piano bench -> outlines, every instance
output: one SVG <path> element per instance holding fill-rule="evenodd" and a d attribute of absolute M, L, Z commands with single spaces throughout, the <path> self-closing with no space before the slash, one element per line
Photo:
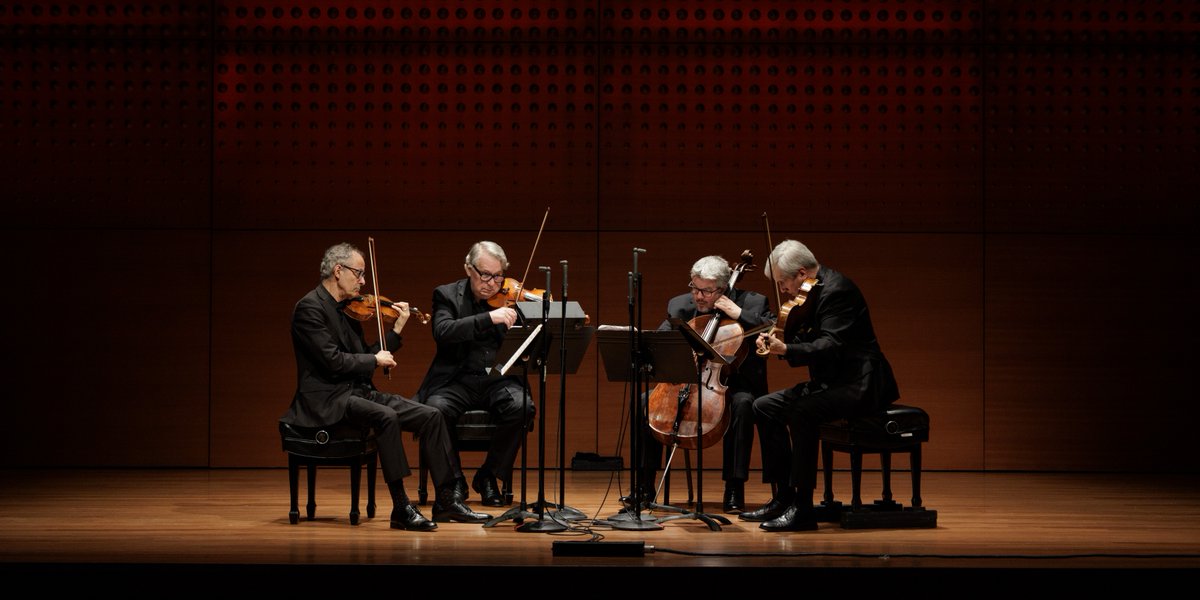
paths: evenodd
<path fill-rule="evenodd" d="M 824 481 L 824 499 L 816 508 L 819 521 L 839 522 L 846 529 L 884 528 L 936 528 L 937 512 L 923 507 L 920 489 L 922 444 L 929 439 L 929 418 L 925 411 L 917 407 L 894 404 L 877 414 L 825 423 L 819 428 Z M 891 454 L 907 451 L 910 458 L 912 501 L 909 508 L 893 500 L 891 486 Z M 882 498 L 866 506 L 861 500 L 862 460 L 864 454 L 880 455 L 882 478 Z M 833 452 L 849 453 L 851 465 L 852 497 L 849 508 L 835 500 L 832 486 Z"/>

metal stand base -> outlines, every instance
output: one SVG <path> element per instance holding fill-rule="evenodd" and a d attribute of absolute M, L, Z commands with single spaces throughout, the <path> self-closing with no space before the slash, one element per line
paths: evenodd
<path fill-rule="evenodd" d="M 608 519 L 596 521 L 600 525 L 607 525 L 619 530 L 635 530 L 639 531 L 654 530 L 662 530 L 664 527 L 659 523 L 657 519 L 647 514 L 643 514 L 640 512 L 629 512 L 618 514 Z"/>
<path fill-rule="evenodd" d="M 482 527 L 493 527 L 501 522 L 510 521 L 514 521 L 521 524 L 527 518 L 537 519 L 540 515 L 536 513 L 528 511 L 524 505 L 513 508 L 498 516 L 484 523 Z"/>
<path fill-rule="evenodd" d="M 560 521 L 542 514 L 537 518 L 526 522 L 516 527 L 516 531 L 530 533 L 546 533 L 564 531 L 568 529 L 567 525 Z"/>

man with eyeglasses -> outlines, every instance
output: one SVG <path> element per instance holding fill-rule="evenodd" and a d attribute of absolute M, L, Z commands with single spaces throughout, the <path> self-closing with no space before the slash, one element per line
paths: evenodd
<path fill-rule="evenodd" d="M 465 411 L 479 409 L 490 411 L 497 428 L 484 462 L 473 477 L 471 488 L 478 492 L 484 505 L 496 507 L 509 504 L 496 480 L 511 483 L 514 462 L 527 426 L 534 414 L 534 406 L 526 394 L 524 382 L 514 375 L 501 376 L 494 372 L 498 352 L 506 332 L 517 320 L 516 310 L 510 306 L 492 307 L 487 301 L 500 291 L 505 281 L 504 270 L 509 266 L 504 250 L 495 242 L 481 241 L 471 245 L 463 266 L 466 277 L 436 288 L 433 293 L 431 329 L 437 347 L 435 356 L 416 395 L 421 402 L 438 410 L 444 415 L 451 429 Z M 457 497 L 464 500 L 469 493 L 456 450 L 452 455 Z"/>
<path fill-rule="evenodd" d="M 379 392 L 371 379 L 376 369 L 396 367 L 392 352 L 402 345 L 400 334 L 410 314 L 407 302 L 392 304 L 399 316 L 380 341 L 368 348 L 361 323 L 344 312 L 345 304 L 357 297 L 365 282 L 363 254 L 351 244 L 343 243 L 327 248 L 320 265 L 320 283 L 294 305 L 291 333 L 298 374 L 297 388 L 290 406 L 280 421 L 307 429 L 343 423 L 375 429 L 382 471 L 393 502 L 390 524 L 391 528 L 428 532 L 438 527 L 410 503 L 402 479 L 411 473 L 402 442 L 401 431 L 413 431 L 420 437 L 431 477 L 441 496 L 455 498 L 451 440 L 445 419 L 439 411 L 402 396 Z M 460 501 L 434 506 L 435 519 L 484 522 L 492 516 L 473 512 Z"/>
<path fill-rule="evenodd" d="M 690 270 L 689 292 L 671 298 L 667 306 L 667 319 L 659 326 L 660 330 L 672 329 L 671 318 L 689 321 L 701 315 L 716 313 L 716 318 L 728 318 L 736 321 L 745 331 L 775 321 L 767 297 L 759 293 L 728 286 L 733 270 L 722 256 L 711 255 L 697 260 Z M 722 506 L 725 513 L 739 514 L 745 506 L 744 485 L 749 475 L 755 423 L 752 410 L 752 401 L 767 392 L 766 370 L 764 362 L 750 347 L 744 360 L 726 381 L 725 401 L 730 411 L 729 426 L 723 438 L 723 454 L 722 477 L 725 483 Z M 648 424 L 643 431 L 642 482 L 652 486 L 662 462 L 663 446 L 651 433 Z M 655 497 L 654 488 L 644 488 L 640 493 L 644 500 Z M 754 339 L 748 338 L 747 345 Z"/>
<path fill-rule="evenodd" d="M 898 385 L 874 331 L 866 300 L 857 285 L 843 274 L 819 263 L 809 248 L 797 240 L 784 240 L 773 249 L 765 274 L 789 302 L 809 287 L 800 306 L 790 308 L 783 332 L 762 333 L 754 342 L 759 350 L 786 360 L 792 367 L 806 366 L 810 379 L 758 398 L 753 403 L 761 439 L 764 473 L 769 469 L 778 475 L 769 480 L 776 489 L 770 501 L 758 510 L 741 513 L 740 520 L 760 521 L 760 529 L 774 532 L 815 530 L 817 526 L 813 504 L 821 423 L 879 411 L 899 398 Z"/>

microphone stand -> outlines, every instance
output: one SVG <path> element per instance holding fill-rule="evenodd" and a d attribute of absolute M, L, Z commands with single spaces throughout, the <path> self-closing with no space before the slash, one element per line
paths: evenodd
<path fill-rule="evenodd" d="M 538 468 L 539 482 L 538 500 L 535 507 L 536 519 L 517 526 L 515 531 L 544 533 L 563 531 L 567 530 L 567 525 L 555 519 L 546 520 L 545 477 L 545 428 L 547 357 L 545 356 L 549 341 L 549 333 L 543 330 L 536 354 L 538 363 L 540 404 L 538 411 L 538 452 L 539 464 Z M 549 319 L 549 293 L 543 293 L 543 307 L 542 326 L 545 327 Z M 543 266 L 538 268 L 546 273 L 546 290 L 550 290 L 550 268 Z"/>
<path fill-rule="evenodd" d="M 586 515 L 580 511 L 567 505 L 565 501 L 565 454 L 566 420 L 565 416 L 566 406 L 567 354 L 567 319 L 568 301 L 567 284 L 568 260 L 561 260 L 562 270 L 562 285 L 560 318 L 562 322 L 559 365 L 560 385 L 559 419 L 558 428 L 559 435 L 558 494 L 559 503 L 556 514 L 559 518 L 569 520 L 578 520 L 585 519 Z M 550 289 L 548 280 L 546 290 Z"/>
<path fill-rule="evenodd" d="M 628 302 L 630 330 L 631 379 L 632 391 L 630 398 L 633 407 L 630 412 L 630 454 L 631 506 L 619 514 L 604 521 L 615 529 L 628 530 L 660 530 L 664 527 L 652 516 L 642 514 L 642 500 L 639 493 L 641 488 L 640 476 L 642 457 L 641 431 L 646 420 L 641 407 L 641 399 L 644 387 L 647 394 L 649 390 L 648 377 L 644 372 L 644 360 L 641 355 L 642 344 L 641 333 L 641 308 L 642 276 L 638 269 L 638 255 L 646 250 L 634 247 L 633 252 L 633 270 L 629 275 L 629 287 Z"/>

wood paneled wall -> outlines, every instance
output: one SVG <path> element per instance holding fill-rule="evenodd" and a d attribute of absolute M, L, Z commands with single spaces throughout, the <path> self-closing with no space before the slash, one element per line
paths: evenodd
<path fill-rule="evenodd" d="M 934 420 L 925 467 L 962 470 L 1196 471 L 1187 442 L 1200 413 L 1186 383 L 1195 361 L 1195 249 L 1200 2 L 1087 3 L 911 1 L 659 3 L 600 1 L 466 3 L 453 10 L 423 3 L 198 1 L 166 4 L 126 1 L 100 6 L 81 1 L 13 2 L 0 9 L 0 162 L 7 183 L 5 223 L 17 288 L 5 297 L 9 425 L 0 442 L 0 466 L 283 466 L 275 426 L 295 387 L 288 324 L 292 304 L 315 284 L 320 254 L 331 243 L 376 241 L 382 294 L 427 308 L 434 287 L 462 276 L 461 259 L 472 242 L 489 238 L 506 247 L 513 275 L 541 288 L 545 264 L 558 294 L 561 260 L 569 263 L 569 299 L 581 302 L 594 324 L 629 324 L 628 274 L 639 246 L 644 324 L 657 326 L 669 297 L 683 291 L 689 265 L 704 254 L 765 256 L 764 212 L 775 240 L 798 238 L 863 287 L 906 403 L 923 406 Z M 627 454 L 627 389 L 606 375 L 594 344 L 566 387 L 566 461 L 577 451 Z M 413 394 L 434 350 L 427 328 L 411 322 L 392 378 L 375 377 L 381 389 Z M 552 375 L 546 386 L 548 464 L 557 465 L 560 380 Z M 771 387 L 790 385 L 805 373 L 772 362 Z M 746 276 L 743 287 L 768 292 L 758 272 Z M 720 465 L 719 450 L 710 447 L 704 465 Z M 533 252 L 539 224 L 549 208 L 546 230 Z"/>

